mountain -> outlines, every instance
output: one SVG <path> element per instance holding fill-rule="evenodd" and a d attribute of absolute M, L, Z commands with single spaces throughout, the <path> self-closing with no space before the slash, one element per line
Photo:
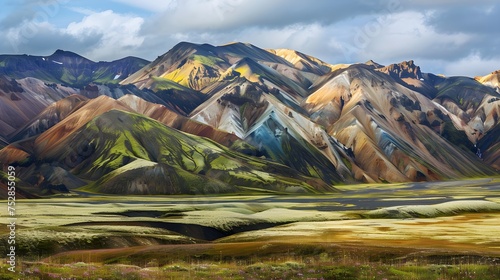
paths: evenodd
<path fill-rule="evenodd" d="M 17 181 L 16 184 L 16 199 L 39 198 L 42 194 L 38 189 L 22 182 Z M 7 173 L 2 170 L 0 170 L 0 197 L 3 199 L 7 199 L 8 195 L 8 187 L 7 183 L 8 177 Z M 40 195 L 37 195 L 38 192 Z"/>
<path fill-rule="evenodd" d="M 228 70 L 244 63 L 243 59 L 253 62 L 280 73 L 277 77 L 290 79 L 306 88 L 320 75 L 328 71 L 329 66 L 317 59 L 309 58 L 308 63 L 312 65 L 310 70 L 305 66 L 301 69 L 295 68 L 293 64 L 286 59 L 275 54 L 250 44 L 238 43 L 233 43 L 221 46 L 214 46 L 207 44 L 201 45 L 183 42 L 177 45 L 164 55 L 160 56 L 154 61 L 120 83 L 125 84 L 133 84 L 140 88 L 157 89 L 158 85 L 165 81 L 173 81 L 183 86 L 200 91 L 218 81 L 230 77 L 233 72 Z"/>
<path fill-rule="evenodd" d="M 80 87 L 92 82 L 105 83 L 117 83 L 138 70 L 148 63 L 148 61 L 134 57 L 128 57 L 110 62 L 94 62 L 75 53 L 61 50 L 57 50 L 52 55 L 48 56 L 14 55 L 0 55 L 0 75 L 6 76 L 17 79 L 28 78 L 36 78 L 48 83 L 57 83 L 71 86 Z"/>
<path fill-rule="evenodd" d="M 6 146 L 7 145 L 8 145 L 7 139 L 6 141 L 4 138 L 0 137 L 0 149 Z"/>
<path fill-rule="evenodd" d="M 258 84 L 252 83 L 242 78 L 237 78 L 231 83 L 225 85 L 224 89 L 220 90 L 216 88 L 217 93 L 199 107 L 191 114 L 191 118 L 198 121 L 235 134 L 248 143 L 255 147 L 259 147 L 259 153 L 265 157 L 289 166 L 309 176 L 320 178 L 330 184 L 341 182 L 350 178 L 349 173 L 338 153 L 335 141 L 326 135 L 319 126 L 295 110 L 283 104 L 271 92 L 279 95 L 279 89 L 271 89 L 264 84 Z"/>
<path fill-rule="evenodd" d="M 94 113 L 102 113 L 112 108 L 116 108 L 144 115 L 159 121 L 171 127 L 193 134 L 206 137 L 229 147 L 240 139 L 237 136 L 214 128 L 192 120 L 165 105 L 150 102 L 136 95 L 130 94 L 122 95 L 116 100 L 108 95 L 102 94 L 95 98 L 90 99 L 79 94 L 75 94 L 55 102 L 46 108 L 31 121 L 12 134 L 9 139 L 14 142 L 30 138 L 41 134 L 69 117 L 69 121 L 74 124 L 76 119 L 86 121 L 95 116 Z M 116 94 L 109 94 L 116 98 Z M 8 142 L 5 140 L 5 146 Z"/>
<path fill-rule="evenodd" d="M 47 182 L 46 185 L 69 189 L 81 187 L 81 181 L 92 182 L 83 189 L 88 191 L 113 194 L 163 194 L 240 192 L 248 189 L 275 192 L 303 192 L 334 191 L 334 188 L 320 180 L 302 176 L 286 166 L 241 154 L 202 137 L 185 134 L 144 116 L 119 110 L 121 106 L 107 97 L 94 101 L 99 104 L 99 109 L 86 116 L 85 120 L 75 117 L 69 117 L 45 132 L 28 145 L 17 148 L 17 163 L 23 162 L 21 179 L 28 182 L 42 179 L 51 180 L 42 175 L 42 168 L 52 167 L 61 174 L 65 173 L 66 182 Z M 0 152 L 0 160 L 4 162 L 13 160 L 14 149 L 9 146 Z M 91 104 L 87 104 L 87 108 L 92 108 Z M 83 107 L 78 110 L 87 110 Z M 30 152 L 28 146 L 33 148 Z"/>
<path fill-rule="evenodd" d="M 476 77 L 475 79 L 479 82 L 487 86 L 491 87 L 500 93 L 500 70 L 496 71 L 495 71 L 485 76 L 481 77 Z"/>
<path fill-rule="evenodd" d="M 420 67 L 415 64 L 413 60 L 393 64 L 386 66 L 382 66 L 374 62 L 368 64 L 374 65 L 375 69 L 386 74 L 390 76 L 399 83 L 403 85 L 408 88 L 423 94 L 429 98 L 434 98 L 436 94 L 436 91 L 434 83 L 429 81 L 437 80 L 440 78 L 432 74 L 422 73 Z"/>
<path fill-rule="evenodd" d="M 337 66 L 331 65 L 314 57 L 305 54 L 294 50 L 286 49 L 268 49 L 269 52 L 283 58 L 292 64 L 294 68 L 304 71 L 310 72 L 321 76 L 328 73 L 337 68 Z"/>
<path fill-rule="evenodd" d="M 162 105 L 149 102 L 141 98 L 134 95 L 127 95 L 117 100 L 124 103 L 138 113 L 156 120 L 172 128 L 195 135 L 208 138 L 225 146 L 230 147 L 237 142 L 241 139 L 234 134 L 233 134 L 199 122 L 197 122 L 175 112 Z"/>
<path fill-rule="evenodd" d="M 500 100 L 500 96 L 495 90 L 490 87 L 482 85 L 473 79 L 466 77 L 451 77 L 436 85 L 438 92 L 435 100 L 451 112 L 451 114 L 460 120 L 460 127 L 467 135 L 472 142 L 475 143 L 491 130 L 498 125 L 500 111 L 498 105 Z"/>
<path fill-rule="evenodd" d="M 158 89 L 164 81 L 172 81 L 189 88 L 199 90 L 209 83 L 217 80 L 224 71 L 229 65 L 215 54 L 211 45 L 199 45 L 188 43 L 180 43 L 171 50 L 129 77 L 120 83 L 125 84 L 133 84 L 140 88 Z"/>
<path fill-rule="evenodd" d="M 16 80 L 12 78 L 0 76 L 0 136 L 6 138 L 24 125 L 32 120 L 47 107 L 59 100 L 74 94 L 78 94 L 78 90 L 64 86 L 48 84 L 40 80 L 33 78 L 25 78 Z"/>
<path fill-rule="evenodd" d="M 313 86 L 311 95 L 305 100 L 304 105 L 313 120 L 324 126 L 327 132 L 341 143 L 352 153 L 353 169 L 356 179 L 368 181 L 410 181 L 443 179 L 464 176 L 483 176 L 492 172 L 490 168 L 479 160 L 474 154 L 473 145 L 463 131 L 457 130 L 466 128 L 461 121 L 443 106 L 421 94 L 408 88 L 387 74 L 360 63 L 329 74 L 329 78 Z"/>
<path fill-rule="evenodd" d="M 421 70 L 419 66 L 415 65 L 414 61 L 410 60 L 411 61 L 406 61 L 401 63 L 395 64 L 391 64 L 391 65 L 379 68 L 376 63 L 372 63 L 375 67 L 379 69 L 379 71 L 383 72 L 394 78 L 406 79 L 405 78 L 417 79 L 419 80 L 423 78 Z"/>
<path fill-rule="evenodd" d="M 176 87 L 155 92 L 146 89 L 141 90 L 132 85 L 124 85 L 108 84 L 104 85 L 92 83 L 79 88 L 64 86 L 60 84 L 48 83 L 35 78 L 14 79 L 0 76 L 0 121 L 0 137 L 7 143 L 34 135 L 56 123 L 76 106 L 68 100 L 93 99 L 103 95 L 117 99 L 127 95 L 133 95 L 152 103 L 160 104 L 177 113 L 185 116 L 191 111 L 206 100 L 206 95 L 187 88 Z"/>
<path fill-rule="evenodd" d="M 12 141 L 20 140 L 36 136 L 42 133 L 58 123 L 66 117 L 71 114 L 71 112 L 77 109 L 88 101 L 88 98 L 77 94 L 75 94 L 60 100 L 53 103 L 47 107 L 40 113 L 24 126 L 17 130 L 15 134 L 11 138 Z"/>
<path fill-rule="evenodd" d="M 86 184 L 82 180 L 70 173 L 68 169 L 60 167 L 60 163 L 56 163 L 51 160 L 42 161 L 41 158 L 50 157 L 58 147 L 73 147 L 67 144 L 67 138 L 94 118 L 102 114 L 116 109 L 131 112 L 139 112 L 144 115 L 149 115 L 174 127 L 185 131 L 211 138 L 228 146 L 238 143 L 238 137 L 191 120 L 172 111 L 162 105 L 148 102 L 134 95 L 127 95 L 117 100 L 104 95 L 93 99 L 88 99 L 79 95 L 73 95 L 54 103 L 37 116 L 35 121 L 27 125 L 16 134 L 13 139 L 18 138 L 17 142 L 0 151 L 1 162 L 16 162 L 27 168 L 23 172 L 25 180 L 41 188 L 46 193 L 77 188 Z M 65 163 L 73 160 L 80 161 L 80 155 L 78 154 L 65 158 Z"/>
<path fill-rule="evenodd" d="M 182 42 L 152 62 L 127 58 L 113 62 L 93 62 L 76 54 L 59 51 L 48 57 L 18 56 L 1 56 L 0 97 L 0 163 L 16 165 L 20 172 L 20 189 L 25 195 L 40 196 L 64 192 L 92 192 L 114 194 L 183 194 L 261 192 L 335 192 L 335 185 L 362 182 L 401 182 L 442 180 L 496 175 L 500 167 L 500 95 L 498 91 L 498 71 L 484 77 L 447 77 L 426 73 L 412 60 L 384 66 L 373 61 L 356 64 L 330 64 L 300 52 L 286 49 L 262 49 L 249 43 L 232 43 L 220 46 Z M 119 71 L 123 75 L 114 80 Z"/>
<path fill-rule="evenodd" d="M 483 137 L 479 140 L 477 144 L 478 150 L 478 154 L 484 161 L 484 162 L 488 164 L 497 170 L 500 170 L 500 129 L 498 125 L 492 129 Z"/>

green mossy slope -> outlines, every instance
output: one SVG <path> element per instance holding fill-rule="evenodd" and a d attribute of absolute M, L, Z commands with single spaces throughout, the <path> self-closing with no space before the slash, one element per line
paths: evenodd
<path fill-rule="evenodd" d="M 305 192 L 331 191 L 335 189 L 318 179 L 303 176 L 286 166 L 241 154 L 233 151 L 206 138 L 186 134 L 166 126 L 154 120 L 139 115 L 117 110 L 112 110 L 95 118 L 67 140 L 72 145 L 61 148 L 54 160 L 65 165 L 68 169 L 81 178 L 92 181 L 84 190 L 102 193 L 125 194 L 181 194 L 235 192 L 250 188 L 254 190 L 286 192 L 294 191 Z"/>

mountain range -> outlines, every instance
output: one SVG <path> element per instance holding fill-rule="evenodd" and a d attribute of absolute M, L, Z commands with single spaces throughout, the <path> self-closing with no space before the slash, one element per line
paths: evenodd
<path fill-rule="evenodd" d="M 58 50 L 50 56 L 0 55 L 0 161 L 4 171 L 9 164 L 16 167 L 19 197 L 35 197 L 57 193 L 154 194 L 173 194 L 334 192 L 336 184 L 426 181 L 497 175 L 500 168 L 500 70 L 483 77 L 447 77 L 424 72 L 411 60 L 384 66 L 373 61 L 354 64 L 330 64 L 301 52 L 285 49 L 263 49 L 247 43 L 232 43 L 220 46 L 182 42 L 151 62 L 131 56 L 111 62 L 94 62 L 72 52 Z M 3 179 L 0 187 L 2 196 L 6 195 L 6 185 Z M 6 179 L 6 172 L 0 171 L 1 178 Z"/>

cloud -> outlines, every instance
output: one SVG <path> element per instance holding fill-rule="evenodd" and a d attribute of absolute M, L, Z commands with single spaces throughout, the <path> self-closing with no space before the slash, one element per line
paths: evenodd
<path fill-rule="evenodd" d="M 230 32 L 245 29 L 252 27 L 273 29 L 280 28 L 296 24 L 306 24 L 319 23 L 325 25 L 362 14 L 373 14 L 378 13 L 380 9 L 377 5 L 377 1 L 348 1 L 334 2 L 326 0 L 317 0 L 313 3 L 305 1 L 296 1 L 276 0 L 272 1 L 262 0 L 247 1 L 241 0 L 193 0 L 189 1 L 178 1 L 176 8 L 161 12 L 146 24 L 144 32 L 162 33 L 171 34 L 174 29 L 175 33 L 190 32 Z"/>
<path fill-rule="evenodd" d="M 451 25 L 458 21 L 450 16 L 444 19 L 444 15 L 451 5 L 457 9 L 470 9 L 470 2 L 460 0 L 456 1 L 440 0 L 412 2 L 393 1 L 353 1 L 345 2 L 317 1 L 314 6 L 305 2 L 291 4 L 286 1 L 271 1 L 257 0 L 252 2 L 239 0 L 197 1 L 180 1 L 176 9 L 161 12 L 155 17 L 146 20 L 140 33 L 147 34 L 149 44 L 161 37 L 163 44 L 156 44 L 153 48 L 159 54 L 163 53 L 179 41 L 189 41 L 197 43 L 208 43 L 218 45 L 233 41 L 249 42 L 263 48 L 292 48 L 317 57 L 331 63 L 349 63 L 362 62 L 372 59 L 384 64 L 396 63 L 412 59 L 423 64 L 421 69 L 441 73 L 453 70 L 445 65 L 459 61 L 477 52 L 486 60 L 493 61 L 500 46 L 500 36 L 488 36 L 470 32 L 473 28 L 457 28 L 453 30 L 438 26 L 437 18 L 441 18 Z M 479 0 L 478 11 L 494 15 L 483 18 L 477 15 L 482 27 L 489 26 L 489 31 L 496 32 L 490 24 L 495 21 L 496 7 L 491 5 L 491 1 Z M 489 46 L 490 51 L 486 52 L 484 46 Z M 459 23 L 467 26 L 467 20 Z M 495 40 L 499 41 L 495 46 Z"/>
<path fill-rule="evenodd" d="M 21 23 L 27 21 L 32 21 L 38 23 L 46 22 L 60 15 L 61 9 L 69 0 L 28 0 L 12 1 L 12 0 L 2 4 L 2 8 L 6 8 L 9 12 L 3 15 L 0 11 L 1 18 L 0 23 L 0 27 L 4 29 L 18 26 Z"/>
<path fill-rule="evenodd" d="M 77 7 L 69 6 L 68 9 L 77 13 L 88 16 L 93 14 L 97 12 L 97 11 L 90 9 L 82 7 Z"/>
<path fill-rule="evenodd" d="M 500 26 L 500 19 L 498 16 L 500 9 L 499 5 L 484 4 L 480 5 L 475 4 L 467 7 L 451 7 L 447 9 L 443 9 L 435 12 L 430 18 L 429 16 L 427 23 L 435 28 L 438 32 L 447 33 L 462 33 L 485 34 L 498 34 L 498 26 Z"/>
<path fill-rule="evenodd" d="M 425 59 L 435 59 L 450 60 L 469 54 L 468 46 L 473 37 L 465 33 L 442 33 L 438 32 L 431 26 L 426 25 L 426 19 L 428 15 L 416 12 L 411 12 L 407 11 L 393 15 L 389 24 L 382 26 L 372 34 L 367 32 L 361 35 L 366 37 L 366 41 L 359 53 L 359 57 L 363 60 L 376 58 L 383 62 L 404 60 L 420 58 Z"/>
<path fill-rule="evenodd" d="M 496 4 L 497 0 L 475 0 L 473 5 L 469 0 L 420 0 L 418 1 L 407 1 L 404 5 L 410 9 L 414 9 L 418 11 L 424 10 L 435 9 L 447 9 L 459 7 L 460 8 L 464 8 L 471 7 L 479 5 L 492 5 Z"/>
<path fill-rule="evenodd" d="M 414 60 L 421 66 L 423 71 L 428 72 L 443 73 L 447 75 L 483 75 L 496 69 L 500 69 L 500 37 L 495 28 L 499 25 L 489 26 L 482 22 L 480 24 L 488 27 L 493 34 L 486 34 L 480 31 L 472 32 L 476 29 L 460 28 L 446 29 L 442 26 L 438 26 L 431 21 L 442 15 L 444 11 L 438 10 L 425 10 L 415 11 L 411 9 L 403 9 L 403 11 L 387 15 L 382 22 L 375 18 L 362 20 L 357 24 L 352 21 L 346 22 L 348 33 L 336 31 L 330 40 L 329 45 L 340 52 L 346 54 L 346 60 L 362 62 L 371 59 L 383 64 L 397 63 L 406 60 Z M 490 24 L 498 20 L 487 16 L 484 21 Z M 478 13 L 477 18 L 482 21 L 481 17 Z M 492 12 L 484 9 L 483 13 Z M 445 22 L 458 22 L 450 20 Z"/>
<path fill-rule="evenodd" d="M 444 68 L 447 75 L 452 76 L 467 76 L 471 77 L 478 76 L 483 76 L 492 72 L 496 70 L 500 69 L 500 58 L 496 58 L 486 59 L 482 57 L 477 53 L 473 53 L 468 56 L 452 62 L 448 63 Z"/>
<path fill-rule="evenodd" d="M 96 46 L 101 38 L 100 36 L 86 37 L 79 40 L 75 40 L 75 37 L 60 30 L 54 26 L 46 22 L 37 24 L 29 21 L 24 21 L 21 25 L 4 31 L 4 37 L 8 39 L 1 41 L 0 46 L 3 49 L 12 50 L 8 53 L 22 53 L 36 55 L 46 55 L 50 54 L 59 48 L 63 48 L 67 50 L 82 51 L 86 48 L 92 48 Z M 65 42 L 63 46 L 61 46 L 61 42 Z"/>
<path fill-rule="evenodd" d="M 61 28 L 55 26 L 44 20 L 36 21 L 24 20 L 16 26 L 8 28 L 2 31 L 3 37 L 7 39 L 0 43 L 1 49 L 11 49 L 10 53 L 26 53 L 38 55 L 46 55 L 52 53 L 54 50 L 62 48 L 76 52 L 89 58 L 95 60 L 109 60 L 123 58 L 124 54 L 131 55 L 135 52 L 135 50 L 141 47 L 144 41 L 144 37 L 139 34 L 140 29 L 144 21 L 141 17 L 131 15 L 117 14 L 110 10 L 100 12 L 95 12 L 83 17 L 80 21 L 72 22 L 66 26 Z"/>
<path fill-rule="evenodd" d="M 500 26 L 500 18 L 497 16 L 500 12 L 500 5 L 489 1 L 481 1 L 483 2 L 468 6 L 454 6 L 447 9 L 439 10 L 434 13 L 427 19 L 426 24 L 432 27 L 441 34 L 467 34 L 471 39 L 466 46 L 468 52 L 456 59 L 462 59 L 472 54 L 477 55 L 490 61 L 498 60 L 500 57 L 500 29 L 497 27 Z"/>
<path fill-rule="evenodd" d="M 136 48 L 140 48 L 145 38 L 139 35 L 139 31 L 144 21 L 145 20 L 140 17 L 117 14 L 110 10 L 101 12 L 92 14 L 84 17 L 82 21 L 70 23 L 62 32 L 70 35 L 79 41 L 98 36 L 100 40 L 98 44 L 95 48 L 85 50 L 85 54 L 95 59 L 99 59 L 106 60 L 120 58 L 124 53 L 131 52 Z"/>
<path fill-rule="evenodd" d="M 401 6 L 400 0 L 380 1 L 367 0 L 353 1 L 338 1 L 318 0 L 314 2 L 298 1 L 292 2 L 284 0 L 269 1 L 265 0 L 246 1 L 242 0 L 206 0 L 178 1 L 176 8 L 163 11 L 146 20 L 140 33 L 147 37 L 146 43 L 159 53 L 163 53 L 173 46 L 170 42 L 188 41 L 198 43 L 207 43 L 218 45 L 233 41 L 241 41 L 248 42 L 263 48 L 286 48 L 295 49 L 333 63 L 338 62 L 346 62 L 344 56 L 337 50 L 329 46 L 328 42 L 334 37 L 346 37 L 349 33 L 342 27 L 338 28 L 337 25 L 347 21 L 355 20 L 361 16 L 374 17 L 393 12 Z M 162 40 L 162 44 L 152 42 Z"/>

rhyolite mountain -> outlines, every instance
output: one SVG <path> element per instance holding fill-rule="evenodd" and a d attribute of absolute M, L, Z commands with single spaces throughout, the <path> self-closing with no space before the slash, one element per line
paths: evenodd
<path fill-rule="evenodd" d="M 112 62 L 93 62 L 71 52 L 59 51 L 48 57 L 0 55 L 0 161 L 3 166 L 13 165 L 17 167 L 20 196 L 33 197 L 63 192 L 122 194 L 195 194 L 261 192 L 283 193 L 336 191 L 334 185 L 359 182 L 400 182 L 441 180 L 496 175 L 500 167 L 500 96 L 498 86 L 498 71 L 483 77 L 446 77 L 423 72 L 412 60 L 385 66 L 372 61 L 366 63 L 333 65 L 297 51 L 285 49 L 266 50 L 247 43 L 232 43 L 220 46 L 182 42 L 152 62 L 130 57 Z"/>

